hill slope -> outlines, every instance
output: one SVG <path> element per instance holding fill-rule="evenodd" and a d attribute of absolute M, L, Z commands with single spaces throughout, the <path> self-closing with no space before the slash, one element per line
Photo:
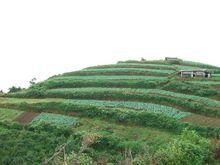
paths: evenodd
<path fill-rule="evenodd" d="M 140 161 L 147 157 L 143 164 L 160 161 L 156 163 L 170 163 L 174 160 L 168 156 L 175 154 L 171 152 L 166 158 L 163 154 L 169 151 L 169 145 L 175 145 L 175 140 L 183 142 L 187 141 L 200 148 L 201 154 L 201 158 L 196 157 L 192 157 L 191 164 L 194 160 L 202 162 L 209 161 L 209 152 L 215 152 L 208 147 L 217 147 L 218 140 L 220 136 L 220 68 L 213 66 L 199 63 L 184 61 L 172 64 L 166 61 L 160 60 L 155 61 L 122 61 L 115 64 L 90 67 L 82 70 L 54 76 L 45 81 L 33 85 L 29 88 L 18 92 L 5 94 L 0 97 L 0 114 L 1 146 L 7 147 L 1 150 L 1 161 L 6 164 L 17 163 L 40 163 L 49 159 L 49 163 L 53 163 L 60 159 L 57 164 L 61 164 L 62 161 L 74 161 L 87 161 L 86 164 L 92 161 L 105 164 L 109 162 L 116 164 L 122 163 L 127 160 L 131 162 Z M 181 78 L 177 73 L 181 70 L 197 70 L 199 69 L 207 69 L 213 73 L 212 78 Z M 200 143 L 195 141 L 191 138 L 187 139 L 190 135 L 204 141 Z M 48 141 L 47 146 L 39 143 L 39 137 L 43 141 L 44 138 Z M 209 142 L 204 138 L 217 139 L 205 147 Z M 16 145 L 16 150 L 8 144 L 16 143 L 15 142 L 22 145 Z M 65 151 L 67 158 L 59 155 Z M 174 155 L 174 157 L 183 156 L 185 151 L 184 147 L 182 155 Z M 184 157 L 178 161 L 185 164 Z M 193 154 L 193 149 L 188 152 L 188 154 Z M 25 155 L 24 152 L 29 152 L 29 155 Z M 28 148 L 31 144 L 34 148 Z M 32 158 L 34 154 L 38 156 Z M 56 141 L 55 145 L 52 141 Z M 20 150 L 21 147 L 26 148 Z"/>

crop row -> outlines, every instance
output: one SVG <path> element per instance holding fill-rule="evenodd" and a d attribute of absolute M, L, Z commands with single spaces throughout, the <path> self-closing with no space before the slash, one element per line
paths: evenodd
<path fill-rule="evenodd" d="M 31 98 L 44 97 L 56 98 L 79 99 L 84 99 L 107 100 L 112 100 L 133 101 L 150 102 L 174 106 L 179 107 L 185 110 L 196 113 L 205 114 L 209 116 L 220 116 L 220 101 L 218 101 L 204 97 L 197 96 L 179 93 L 173 92 L 157 89 L 149 89 L 115 88 L 63 88 L 57 89 L 43 90 L 40 94 L 35 91 L 29 90 L 20 93 L 10 94 L 11 97 L 25 98 L 33 97 Z M 36 91 L 39 92 L 39 90 Z"/>
<path fill-rule="evenodd" d="M 49 79 L 41 83 L 44 87 L 49 88 L 67 88 L 86 87 L 115 87 L 134 88 L 155 88 L 166 82 L 168 80 L 164 77 L 151 77 L 143 76 L 145 77 L 140 76 L 134 77 L 130 79 L 128 78 L 131 76 L 126 77 L 129 79 L 123 79 L 125 78 L 122 76 L 112 76 L 112 80 L 110 75 L 107 79 L 104 78 L 109 76 L 101 76 L 101 78 L 97 76 L 79 76 L 83 79 L 78 78 L 74 78 L 74 76 L 69 76 L 71 77 L 59 77 L 51 79 Z"/>
<path fill-rule="evenodd" d="M 163 90 L 155 89 L 148 89 L 150 90 L 146 90 L 150 93 L 164 95 L 174 97 L 188 101 L 191 101 L 189 100 L 203 104 L 207 106 L 214 107 L 220 107 L 220 101 L 218 101 L 204 97 L 197 96 L 185 94 L 172 92 Z"/>
<path fill-rule="evenodd" d="M 128 63 L 130 64 L 124 63 L 118 63 L 118 64 L 102 65 L 95 66 L 86 68 L 87 69 L 96 69 L 111 68 L 142 68 L 151 69 L 149 68 L 154 69 L 162 69 L 171 70 L 175 70 L 175 67 L 161 64 L 151 64 L 135 63 Z"/>
<path fill-rule="evenodd" d="M 202 68 L 213 69 L 219 69 L 219 67 L 210 65 L 209 64 L 205 64 L 197 62 L 187 61 L 181 61 L 179 65 L 180 66 L 189 66 Z M 145 61 L 141 62 L 143 61 L 129 60 L 127 61 L 121 61 L 118 63 L 128 63 L 126 64 L 133 63 L 149 64 L 160 64 L 167 65 L 171 65 L 171 64 L 164 60 L 159 60 Z"/>
<path fill-rule="evenodd" d="M 135 102 L 125 101 L 127 102 L 121 101 L 109 101 L 91 100 L 71 100 L 75 103 L 81 105 L 90 105 L 100 107 L 120 108 L 126 108 L 140 110 L 144 110 L 152 113 L 156 113 L 165 115 L 173 118 L 180 119 L 184 117 L 188 116 L 192 113 L 187 112 L 183 112 L 175 108 L 172 108 L 172 107 L 155 104 L 149 103 Z"/>
<path fill-rule="evenodd" d="M 107 68 L 103 69 L 85 69 L 78 71 L 66 73 L 63 74 L 63 76 L 78 76 L 95 75 L 151 75 L 166 76 L 170 74 L 175 73 L 171 70 L 164 70 L 152 69 L 134 68 Z"/>
<path fill-rule="evenodd" d="M 202 69 L 204 68 L 193 66 L 178 65 L 172 64 L 174 65 L 157 64 L 145 63 L 147 64 L 143 63 L 128 63 L 130 64 L 124 63 L 117 63 L 119 64 L 103 65 L 95 66 L 87 68 L 85 69 L 98 69 L 115 68 L 139 68 L 154 69 L 163 70 L 161 69 L 170 70 L 177 70 L 175 71 L 184 70 L 191 70 Z"/>
<path fill-rule="evenodd" d="M 214 77 L 220 77 L 220 74 L 213 74 Z"/>
<path fill-rule="evenodd" d="M 19 115 L 23 113 L 24 112 L 12 109 L 8 109 L 0 108 L 0 121 L 10 121 L 11 122 L 16 119 Z"/>
<path fill-rule="evenodd" d="M 71 117 L 58 114 L 46 113 L 42 113 L 36 117 L 32 120 L 32 123 L 42 123 L 40 122 L 49 123 L 56 124 L 61 125 L 59 124 L 63 125 L 67 125 L 69 126 L 71 125 L 75 125 L 77 122 L 76 118 Z"/>
<path fill-rule="evenodd" d="M 53 89 L 49 90 L 46 92 L 47 96 L 52 97 L 52 96 L 57 97 L 62 97 L 70 99 L 75 98 L 85 99 L 90 98 L 88 99 L 93 99 L 98 98 L 96 99 L 101 99 L 102 97 L 107 99 L 116 98 L 118 97 L 122 99 L 124 98 L 125 100 L 135 98 L 135 96 L 145 97 L 145 95 L 157 94 L 158 95 L 168 96 L 185 100 L 186 101 L 190 100 L 196 102 L 204 104 L 211 107 L 220 107 L 220 101 L 218 101 L 211 99 L 203 97 L 185 94 L 172 92 L 158 89 L 140 89 L 120 88 L 64 88 L 60 89 Z"/>
<path fill-rule="evenodd" d="M 89 105 L 98 107 L 117 108 L 126 108 L 136 110 L 143 110 L 152 113 L 162 114 L 176 119 L 180 119 L 184 117 L 188 116 L 192 113 L 187 112 L 183 112 L 175 108 L 174 108 L 167 106 L 150 103 L 137 102 L 125 101 L 110 101 L 92 100 L 72 100 L 74 103 L 80 106 L 85 106 Z M 13 100 L 9 102 L 13 104 L 14 101 Z M 1 102 L 4 104 L 5 102 L 0 100 L 0 104 Z M 33 101 L 33 99 L 30 99 L 30 101 Z M 64 90 L 61 90 L 61 94 L 63 91 Z M 73 98 L 75 97 L 70 97 Z M 20 99 L 15 99 L 18 100 Z M 47 99 L 42 99 L 45 100 Z M 6 101 L 7 104 L 7 99 Z M 15 103 L 16 105 L 16 102 Z"/>
<path fill-rule="evenodd" d="M 190 81 L 190 83 L 198 84 L 207 85 L 220 85 L 220 81 Z"/>
<path fill-rule="evenodd" d="M 29 111 L 27 110 L 33 110 L 39 112 L 48 112 L 46 111 L 53 109 L 51 110 L 59 111 L 59 113 L 67 114 L 71 112 L 75 112 L 84 116 L 93 117 L 99 117 L 107 119 L 112 119 L 117 121 L 120 122 L 130 123 L 145 126 L 149 126 L 166 129 L 170 129 L 174 131 L 178 129 L 181 125 L 181 123 L 176 119 L 172 117 L 169 117 L 160 113 L 153 113 L 149 111 L 140 110 L 140 111 L 130 109 L 120 108 L 113 108 L 89 104 L 86 103 L 84 104 L 74 100 L 59 100 L 59 101 L 51 99 L 47 99 L 47 101 L 41 101 L 46 99 L 38 99 L 38 101 L 29 99 L 20 99 L 20 101 L 19 102 L 17 98 L 15 102 L 12 98 L 12 102 L 11 102 L 9 98 L 8 100 L 1 102 L 0 103 L 0 107 L 14 108 L 17 109 Z"/>
<path fill-rule="evenodd" d="M 162 89 L 179 93 L 189 94 L 189 95 L 193 94 L 193 95 L 205 97 L 216 96 L 219 92 L 214 89 L 210 88 L 209 86 L 197 83 L 191 83 L 191 81 L 182 81 L 174 80 L 167 83 L 163 86 L 160 88 Z"/>
<path fill-rule="evenodd" d="M 91 117 L 98 117 L 103 118 L 107 120 L 114 120 L 118 122 L 125 123 L 129 123 L 138 125 L 143 126 L 148 126 L 167 130 L 176 132 L 181 131 L 185 128 L 196 129 L 200 134 L 204 136 L 215 137 L 220 138 L 220 128 L 205 127 L 188 123 L 183 123 L 173 118 L 160 114 L 154 113 L 150 113 L 147 111 L 128 110 L 120 108 L 104 108 L 91 105 L 80 105 L 73 100 L 51 99 L 19 99 L 9 98 L 4 101 L 5 98 L 0 99 L 0 107 L 9 107 L 22 110 L 34 110 L 38 112 L 46 112 L 52 109 L 60 113 L 67 114 L 70 112 L 75 112 L 81 115 Z"/>
<path fill-rule="evenodd" d="M 215 100 L 203 97 L 172 92 L 156 89 L 145 89 L 147 90 L 142 89 L 120 88 L 71 88 L 69 89 L 52 89 L 45 92 L 45 97 L 49 97 L 75 99 L 97 99 L 106 100 L 110 99 L 127 101 L 136 100 L 136 101 L 151 102 L 162 104 L 169 104 L 173 106 L 182 107 L 182 108 L 192 112 L 204 114 L 211 116 L 216 116 L 214 115 L 220 116 L 220 102 Z M 25 96 L 18 96 L 20 97 L 26 97 Z"/>
<path fill-rule="evenodd" d="M 57 76 L 49 78 L 48 80 L 95 80 L 93 79 L 98 80 L 165 80 L 169 79 L 167 77 L 151 76 L 125 76 L 127 75 L 111 76 L 100 75 L 96 76 Z"/>

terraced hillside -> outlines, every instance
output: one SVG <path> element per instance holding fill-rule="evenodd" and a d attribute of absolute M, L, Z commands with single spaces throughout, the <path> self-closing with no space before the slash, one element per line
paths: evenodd
<path fill-rule="evenodd" d="M 0 159 L 3 164 L 38 164 L 42 163 L 49 164 L 59 164 L 77 162 L 81 164 L 105 164 L 109 163 L 116 164 L 167 164 L 212 164 L 217 163 L 220 156 L 219 140 L 220 136 L 220 68 L 209 65 L 186 61 L 172 64 L 162 60 L 154 61 L 122 61 L 115 64 L 89 67 L 82 70 L 54 76 L 42 82 L 33 85 L 29 88 L 18 92 L 3 94 L 0 98 Z M 214 75 L 210 78 L 181 78 L 177 73 L 181 70 L 193 70 L 195 69 L 209 69 Z"/>

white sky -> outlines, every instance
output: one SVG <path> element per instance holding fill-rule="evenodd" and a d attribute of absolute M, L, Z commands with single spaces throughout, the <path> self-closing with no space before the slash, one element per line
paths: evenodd
<path fill-rule="evenodd" d="M 35 77 L 39 80 L 43 80 L 55 74 L 71 71 L 94 65 L 115 63 L 120 60 L 137 59 L 144 57 L 147 59 L 160 59 L 169 56 L 177 57 L 189 60 L 202 62 L 220 66 L 220 0 L 160 0 L 143 1 L 137 0 L 86 0 L 59 0 L 61 1 L 53 0 L 0 0 L 0 88 L 5 90 L 13 85 L 17 86 L 26 87 L 30 79 Z"/>

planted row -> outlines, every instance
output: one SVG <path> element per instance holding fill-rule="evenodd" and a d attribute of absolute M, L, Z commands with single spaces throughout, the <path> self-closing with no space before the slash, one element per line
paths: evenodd
<path fill-rule="evenodd" d="M 41 114 L 34 118 L 32 121 L 33 124 L 38 123 L 44 122 L 45 123 L 50 123 L 58 125 L 65 125 L 69 126 L 74 125 L 77 123 L 77 119 L 72 117 L 62 115 L 58 114 L 46 113 L 41 113 Z"/>
<path fill-rule="evenodd" d="M 94 76 L 90 76 L 89 75 L 87 79 L 84 79 L 88 76 L 80 76 L 82 77 L 86 77 L 82 79 L 76 79 L 73 77 L 58 78 L 54 79 L 49 79 L 45 81 L 40 84 L 48 89 L 55 88 L 68 88 L 87 87 L 115 87 L 134 88 L 155 88 L 159 86 L 167 81 L 167 79 L 159 79 L 161 78 L 155 79 L 154 78 L 144 79 L 120 79 L 120 76 L 118 76 L 118 79 L 114 78 L 112 79 L 108 78 L 104 79 L 103 78 L 99 79 L 98 76 L 96 80 L 95 78 L 89 79 Z"/>
<path fill-rule="evenodd" d="M 46 94 L 47 97 L 58 97 L 72 99 L 72 98 L 87 99 L 99 99 L 103 98 L 108 99 L 122 99 L 126 100 L 133 99 L 139 99 L 143 98 L 148 95 L 155 94 L 163 96 L 171 97 L 181 99 L 185 101 L 197 102 L 204 105 L 212 107 L 220 107 L 220 101 L 218 101 L 204 97 L 179 93 L 172 92 L 158 89 L 141 89 L 121 88 L 62 88 L 60 89 L 52 89 L 47 91 Z"/>
<path fill-rule="evenodd" d="M 17 117 L 23 113 L 24 112 L 12 109 L 0 108 L 0 121 L 7 121 L 11 122 L 14 121 Z"/>
<path fill-rule="evenodd" d="M 16 101 L 12 101 L 8 100 L 2 103 L 0 101 L 0 107 L 7 107 L 29 111 L 27 110 L 34 110 L 38 112 L 46 112 L 52 109 L 61 113 L 66 114 L 71 112 L 75 112 L 81 115 L 91 117 L 100 117 L 106 120 L 114 120 L 118 122 L 135 124 L 142 126 L 148 126 L 162 129 L 166 129 L 170 131 L 179 132 L 185 128 L 196 129 L 201 135 L 211 137 L 215 137 L 220 138 L 220 128 L 204 127 L 200 126 L 189 123 L 184 123 L 180 122 L 176 119 L 160 114 L 154 113 L 150 113 L 146 111 L 138 111 L 129 109 L 129 110 L 124 109 L 120 108 L 110 108 L 99 107 L 92 105 L 78 105 L 75 101 L 69 100 L 45 99 L 16 99 Z"/>
<path fill-rule="evenodd" d="M 190 81 L 190 83 L 198 84 L 207 85 L 220 85 L 220 81 Z"/>
<path fill-rule="evenodd" d="M 92 100 L 71 100 L 75 105 L 80 106 L 90 106 L 109 108 L 120 108 L 131 109 L 139 111 L 143 110 L 151 113 L 162 114 L 166 116 L 171 117 L 176 119 L 180 119 L 187 116 L 191 115 L 191 113 L 187 112 L 183 112 L 175 108 L 170 107 L 151 103 L 134 102 L 128 101 L 110 101 Z M 15 100 L 20 100 L 20 102 L 19 101 L 14 102 L 12 98 L 12 101 L 7 100 L 4 102 L 5 101 L 0 101 L 0 104 L 3 105 L 11 105 L 9 104 L 16 105 L 17 102 L 19 102 L 17 103 L 27 102 L 33 104 L 39 102 L 36 102 L 32 101 L 37 99 L 27 99 L 29 100 L 21 99 L 17 99 Z M 64 100 L 44 99 L 39 99 L 40 102 L 63 102 Z"/>
<path fill-rule="evenodd" d="M 75 104 L 82 105 L 90 105 L 100 107 L 120 108 L 126 108 L 138 110 L 143 110 L 147 111 L 151 113 L 156 113 L 165 115 L 176 119 L 180 119 L 187 116 L 191 115 L 191 113 L 187 112 L 183 112 L 178 110 L 178 109 L 166 106 L 156 104 L 148 103 L 137 102 L 133 102 L 125 101 L 127 102 L 121 101 L 109 101 L 91 100 L 72 100 Z"/>
<path fill-rule="evenodd" d="M 128 76 L 124 75 L 114 76 L 96 75 L 98 76 L 55 76 L 48 79 L 49 80 L 95 80 L 93 79 L 98 80 L 96 79 L 101 80 L 168 80 L 168 78 L 167 77 L 151 76 Z"/>
<path fill-rule="evenodd" d="M 128 63 L 130 64 L 124 63 L 118 63 L 118 64 L 102 65 L 95 66 L 86 68 L 87 69 L 96 69 L 111 68 L 139 68 L 154 69 L 162 69 L 171 70 L 175 70 L 175 68 L 176 67 L 167 65 L 159 64 L 152 64 L 136 63 Z"/>
<path fill-rule="evenodd" d="M 55 89 L 49 90 L 45 93 L 45 97 L 55 97 L 59 98 L 78 99 L 95 99 L 106 100 L 108 99 L 128 101 L 135 100 L 135 101 L 152 102 L 162 104 L 169 104 L 173 106 L 182 107 L 182 108 L 192 112 L 209 115 L 210 116 L 216 116 L 214 115 L 220 116 L 220 102 L 215 100 L 197 96 L 178 93 L 163 90 L 155 89 L 141 89 L 121 88 L 74 88 L 70 89 Z"/>
<path fill-rule="evenodd" d="M 189 66 L 202 68 L 215 69 L 219 69 L 219 67 L 207 64 L 199 63 L 200 62 L 184 61 L 179 61 L 179 64 L 177 65 L 185 66 Z M 164 60 L 159 60 L 143 61 L 130 60 L 126 61 L 119 61 L 119 63 L 135 63 L 150 64 L 160 64 L 167 65 L 171 65 L 170 63 Z"/>
<path fill-rule="evenodd" d="M 172 81 L 166 84 L 167 85 L 162 86 L 162 89 L 170 91 L 173 91 L 178 93 L 191 94 L 204 97 L 213 96 L 217 95 L 219 92 L 214 89 L 212 89 L 208 86 L 203 84 L 196 83 L 197 81 L 194 83 L 189 82 L 185 81 Z"/>
<path fill-rule="evenodd" d="M 163 129 L 168 129 L 173 131 L 177 131 L 181 129 L 182 129 L 182 123 L 181 123 L 176 119 L 162 114 L 149 112 L 150 111 L 140 111 L 129 109 L 119 108 L 101 107 L 90 104 L 83 104 L 73 100 L 68 100 L 57 102 L 58 101 L 53 101 L 41 102 L 40 98 L 38 102 L 33 103 L 30 101 L 21 99 L 21 102 L 8 103 L 0 104 L 1 107 L 9 107 L 27 111 L 32 110 L 39 112 L 47 112 L 47 111 L 52 109 L 61 113 L 66 114 L 70 113 L 71 112 L 75 112 L 81 115 L 91 117 L 99 117 L 107 119 L 112 119 L 118 122 L 128 123 L 135 124 L 143 126 L 149 126 L 158 128 Z"/>
<path fill-rule="evenodd" d="M 78 71 L 66 73 L 63 74 L 63 76 L 80 76 L 97 75 L 151 75 L 166 76 L 175 72 L 171 70 L 164 70 L 152 69 L 134 68 L 106 68 L 104 69 L 85 69 Z"/>
<path fill-rule="evenodd" d="M 204 114 L 211 116 L 220 116 L 220 101 L 215 100 L 203 97 L 185 94 L 172 92 L 158 89 L 143 89 L 121 88 L 61 88 L 59 89 L 52 89 L 44 91 L 41 93 L 40 97 L 62 98 L 73 99 L 85 99 L 108 100 L 114 100 L 133 101 L 150 102 L 174 106 L 182 108 L 182 109 L 197 113 Z M 15 93 L 10 96 L 17 97 L 39 97 L 35 93 L 27 92 Z"/>

